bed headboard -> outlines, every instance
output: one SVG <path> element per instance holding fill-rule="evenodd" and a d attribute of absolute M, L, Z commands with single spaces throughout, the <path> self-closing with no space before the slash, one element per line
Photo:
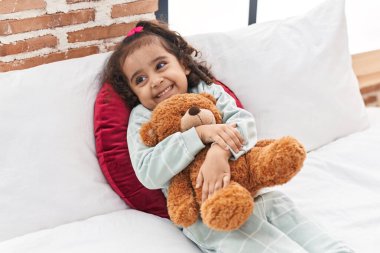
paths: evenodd
<path fill-rule="evenodd" d="M 166 23 L 168 23 L 169 17 L 168 4 L 169 6 L 169 0 L 159 0 L 159 8 L 156 14 L 157 19 L 162 21 Z M 256 23 L 257 7 L 257 0 L 249 0 L 249 16 L 248 25 L 255 23 Z"/>
<path fill-rule="evenodd" d="M 365 104 L 368 106 L 380 106 L 380 50 L 375 50 L 373 51 L 365 52 L 353 55 L 352 58 L 352 63 L 354 71 L 358 78 L 360 85 L 360 90 L 363 96 Z"/>

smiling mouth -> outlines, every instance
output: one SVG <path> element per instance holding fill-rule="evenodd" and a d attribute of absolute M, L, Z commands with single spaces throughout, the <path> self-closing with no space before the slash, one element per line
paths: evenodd
<path fill-rule="evenodd" d="M 162 97 L 164 95 L 173 88 L 173 85 L 168 86 L 167 88 L 157 95 L 158 98 Z"/>

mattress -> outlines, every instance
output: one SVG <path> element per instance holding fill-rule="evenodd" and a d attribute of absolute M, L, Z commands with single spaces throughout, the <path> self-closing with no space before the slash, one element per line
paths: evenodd
<path fill-rule="evenodd" d="M 309 153 L 303 169 L 290 183 L 277 188 L 292 198 L 298 207 L 306 214 L 329 231 L 334 236 L 347 242 L 356 252 L 371 253 L 379 252 L 380 244 L 380 130 L 380 108 L 367 108 L 371 124 L 370 128 L 364 131 L 355 133 L 335 141 Z"/>
<path fill-rule="evenodd" d="M 380 108 L 367 108 L 372 126 L 368 129 L 337 140 L 316 150 L 309 153 L 303 169 L 290 183 L 274 189 L 284 192 L 293 199 L 299 209 L 337 238 L 346 241 L 356 252 L 375 253 L 380 247 L 380 199 L 379 195 L 380 189 Z M 128 209 L 97 216 L 87 219 L 32 233 L 5 241 L 0 243 L 0 252 L 10 252 L 14 253 L 23 252 L 33 253 L 54 252 L 154 252 L 200 252 L 196 246 L 186 238 L 167 220 L 148 214 Z"/>

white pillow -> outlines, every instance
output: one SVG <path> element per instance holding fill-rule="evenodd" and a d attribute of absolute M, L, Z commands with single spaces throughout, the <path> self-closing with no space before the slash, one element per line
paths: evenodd
<path fill-rule="evenodd" d="M 95 151 L 93 128 L 93 110 L 95 98 L 99 87 L 96 77 L 104 62 L 107 54 L 103 54 L 45 65 L 26 70 L 10 72 L 0 74 L 0 225 L 0 241 L 44 228 L 49 228 L 62 224 L 126 208 L 125 204 L 112 190 L 106 182 L 99 167 Z"/>
<path fill-rule="evenodd" d="M 169 220 L 135 210 L 130 209 L 115 212 L 90 218 L 85 220 L 59 226 L 53 229 L 47 229 L 25 235 L 0 243 L 0 252 L 5 253 L 107 253 L 147 253 L 151 252 L 158 253 L 199 253 L 200 251 L 197 246 L 184 236 Z"/>
<path fill-rule="evenodd" d="M 315 149 L 336 139 L 357 131 L 365 129 L 369 125 L 363 101 L 360 94 L 358 83 L 351 66 L 351 59 L 348 49 L 348 43 L 344 10 L 345 6 L 344 0 L 328 0 L 302 16 L 276 21 L 255 24 L 243 29 L 230 32 L 198 35 L 187 37 L 188 41 L 202 52 L 202 56 L 211 66 L 215 77 L 231 87 L 246 108 L 254 114 L 257 124 L 259 139 L 268 138 L 276 138 L 286 135 L 291 135 L 297 138 L 304 144 L 308 151 Z"/>

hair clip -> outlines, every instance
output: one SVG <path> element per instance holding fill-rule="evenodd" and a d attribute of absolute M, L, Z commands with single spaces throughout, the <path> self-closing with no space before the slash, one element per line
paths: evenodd
<path fill-rule="evenodd" d="M 126 37 L 129 37 L 135 35 L 133 34 L 139 33 L 143 31 L 143 26 L 138 26 L 134 28 L 129 31 Z"/>

